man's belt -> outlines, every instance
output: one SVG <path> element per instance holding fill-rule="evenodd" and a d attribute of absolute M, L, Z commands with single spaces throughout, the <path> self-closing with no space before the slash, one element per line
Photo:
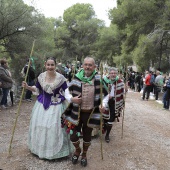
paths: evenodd
<path fill-rule="evenodd" d="M 81 109 L 81 112 L 87 113 L 91 113 L 93 109 L 88 110 L 84 109 Z"/>

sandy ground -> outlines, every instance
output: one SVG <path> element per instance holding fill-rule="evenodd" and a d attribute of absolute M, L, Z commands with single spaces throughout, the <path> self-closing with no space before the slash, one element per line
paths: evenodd
<path fill-rule="evenodd" d="M 80 160 L 77 165 L 72 165 L 70 158 L 65 158 L 63 159 L 50 161 L 46 160 L 41 160 L 36 156 L 30 153 L 27 147 L 28 130 L 31 110 L 35 102 L 23 102 L 21 106 L 20 115 L 19 115 L 12 145 L 11 156 L 8 155 L 8 151 L 13 127 L 17 110 L 17 105 L 6 110 L 0 110 L 0 169 L 7 170 L 78 170 L 82 169 L 95 170 L 164 170 L 170 170 L 170 111 L 162 110 L 162 105 L 153 100 L 145 101 L 141 100 L 141 93 L 128 92 L 126 99 L 123 138 L 121 140 L 122 122 L 115 122 L 110 136 L 111 140 L 109 144 L 104 141 L 104 135 L 103 138 L 103 161 L 101 158 L 101 151 L 100 136 L 93 137 L 92 144 L 89 149 L 88 154 L 88 163 L 87 167 L 81 167 Z"/>

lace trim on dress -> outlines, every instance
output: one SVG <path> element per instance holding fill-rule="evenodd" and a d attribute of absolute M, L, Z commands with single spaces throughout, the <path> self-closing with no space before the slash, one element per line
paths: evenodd
<path fill-rule="evenodd" d="M 46 73 L 48 72 L 44 72 L 40 74 L 38 78 L 38 80 L 43 90 L 48 93 L 51 94 L 53 93 L 53 89 L 54 91 L 55 89 L 60 87 L 66 80 L 63 75 L 60 74 L 56 72 L 56 77 L 53 83 L 48 83 L 45 81 Z"/>

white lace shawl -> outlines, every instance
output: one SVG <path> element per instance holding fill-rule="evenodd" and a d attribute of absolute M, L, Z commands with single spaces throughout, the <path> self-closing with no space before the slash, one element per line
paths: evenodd
<path fill-rule="evenodd" d="M 47 83 L 45 80 L 47 72 L 45 72 L 41 73 L 38 77 L 38 81 L 40 84 L 43 90 L 48 93 L 51 94 L 53 93 L 53 89 L 54 90 L 62 85 L 66 80 L 64 76 L 57 72 L 56 73 L 56 77 L 53 83 Z M 38 95 L 39 94 L 39 90 L 35 87 L 37 86 L 32 86 L 35 88 L 35 92 L 33 92 L 34 95 Z"/>

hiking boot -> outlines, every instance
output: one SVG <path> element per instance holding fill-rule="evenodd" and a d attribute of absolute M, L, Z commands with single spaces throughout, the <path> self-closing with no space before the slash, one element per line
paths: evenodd
<path fill-rule="evenodd" d="M 6 106 L 7 108 L 11 106 L 9 104 L 5 104 L 5 108 Z"/>
<path fill-rule="evenodd" d="M 87 158 L 82 158 L 81 160 L 81 164 L 84 168 L 85 167 L 87 166 Z"/>
<path fill-rule="evenodd" d="M 105 138 L 105 140 L 108 144 L 110 141 L 110 140 L 109 136 L 106 135 Z"/>
<path fill-rule="evenodd" d="M 2 110 L 3 109 L 7 109 L 9 107 L 4 106 L 6 105 L 1 105 Z"/>
<path fill-rule="evenodd" d="M 78 160 L 79 156 L 77 155 L 73 155 L 71 159 L 72 163 L 72 164 L 76 164 Z"/>

